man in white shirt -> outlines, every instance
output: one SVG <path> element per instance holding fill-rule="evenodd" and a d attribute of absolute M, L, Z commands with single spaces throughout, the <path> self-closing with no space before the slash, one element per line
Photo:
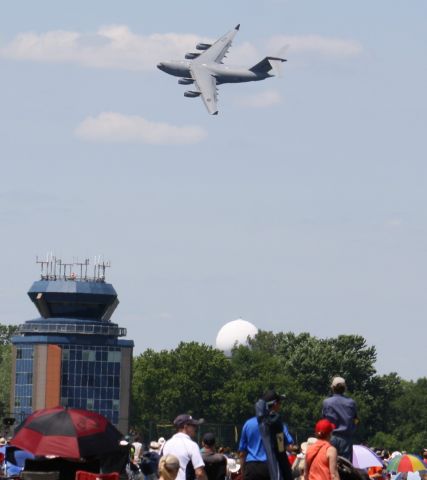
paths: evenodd
<path fill-rule="evenodd" d="M 208 480 L 204 468 L 204 464 L 198 444 L 191 439 L 196 437 L 197 427 L 204 421 L 193 419 L 190 415 L 182 414 L 177 416 L 173 422 L 177 431 L 164 445 L 162 453 L 163 456 L 170 454 L 174 455 L 179 458 L 180 468 L 178 473 L 177 480 Z"/>
<path fill-rule="evenodd" d="M 133 462 L 138 465 L 142 462 L 141 461 L 143 453 L 143 448 L 142 439 L 140 435 L 137 435 L 134 440 L 132 444 L 134 449 L 133 458 Z"/>

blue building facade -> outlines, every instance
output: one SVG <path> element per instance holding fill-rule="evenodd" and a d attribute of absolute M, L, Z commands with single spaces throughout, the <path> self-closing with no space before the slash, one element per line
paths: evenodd
<path fill-rule="evenodd" d="M 118 304 L 117 294 L 112 285 L 105 282 L 104 275 L 96 275 L 92 278 L 72 273 L 55 275 L 50 262 L 45 262 L 49 274 L 42 273 L 42 279 L 33 283 L 28 293 L 40 314 L 39 318 L 27 321 L 19 327 L 19 333 L 12 338 L 13 350 L 13 381 L 15 386 L 11 398 L 11 410 L 18 421 L 40 408 L 52 407 L 59 405 L 96 411 L 104 415 L 125 434 L 129 429 L 129 417 L 130 388 L 133 341 L 122 339 L 126 334 L 126 330 L 111 322 L 110 318 Z"/>

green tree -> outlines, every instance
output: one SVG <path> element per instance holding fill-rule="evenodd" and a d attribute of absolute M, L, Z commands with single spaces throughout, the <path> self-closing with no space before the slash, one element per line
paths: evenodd
<path fill-rule="evenodd" d="M 259 332 L 257 336 L 250 341 L 250 348 L 262 355 L 275 358 L 279 361 L 278 368 L 282 379 L 276 382 L 285 386 L 285 390 L 288 394 L 286 408 L 291 426 L 301 436 L 305 436 L 311 433 L 316 420 L 320 417 L 323 399 L 330 394 L 330 384 L 332 376 L 339 375 L 346 378 L 349 391 L 361 400 L 374 376 L 376 355 L 375 347 L 368 346 L 364 338 L 357 335 L 341 335 L 335 338 L 321 339 L 312 336 L 308 333 L 295 334 L 291 332 L 274 334 L 270 332 Z M 361 407 L 364 411 L 364 401 L 361 401 Z"/>
<path fill-rule="evenodd" d="M 176 415 L 184 412 L 214 420 L 221 417 L 220 407 L 222 403 L 220 397 L 224 383 L 230 374 L 230 367 L 228 361 L 222 352 L 206 345 L 192 342 L 190 343 L 181 343 L 175 350 L 156 352 L 148 350 L 134 359 L 132 389 L 132 395 L 134 408 L 132 414 L 132 423 L 136 426 L 145 425 L 149 422 L 164 423 L 170 423 Z"/>
<path fill-rule="evenodd" d="M 356 335 L 341 335 L 335 338 L 325 339 L 319 339 L 307 333 L 295 334 L 291 332 L 275 334 L 271 332 L 260 332 L 255 338 L 250 340 L 251 348 L 269 355 L 278 355 L 281 359 L 284 374 L 297 380 L 299 385 L 303 388 L 324 395 L 328 395 L 331 378 L 336 375 L 345 376 L 350 391 L 365 388 L 375 371 L 376 352 L 374 347 L 367 346 L 366 341 L 363 337 Z"/>
<path fill-rule="evenodd" d="M 260 331 L 255 338 L 250 340 L 249 346 L 234 347 L 231 359 L 226 359 L 223 353 L 208 346 L 195 343 L 181 343 L 175 350 L 158 352 L 148 350 L 134 360 L 134 371 L 132 391 L 134 424 L 141 425 L 150 422 L 170 422 L 178 413 L 187 412 L 207 418 L 210 423 L 224 422 L 239 425 L 254 414 L 254 404 L 266 389 L 273 388 L 287 396 L 282 415 L 299 442 L 312 434 L 314 424 L 320 418 L 323 399 L 330 394 L 330 379 L 337 374 L 346 378 L 349 393 L 357 402 L 360 421 L 356 436 L 357 442 L 371 442 L 372 446 L 402 448 L 414 451 L 427 445 L 427 379 L 420 379 L 415 382 L 405 382 L 394 373 L 380 376 L 375 372 L 376 351 L 374 346 L 368 346 L 364 337 L 357 335 L 341 335 L 335 338 L 319 339 L 307 333 L 296 334 L 289 332 L 275 333 Z"/>
<path fill-rule="evenodd" d="M 11 340 L 11 337 L 17 333 L 19 327 L 16 325 L 6 325 L 0 324 L 0 345 L 9 345 Z"/>
<path fill-rule="evenodd" d="M 371 377 L 371 380 L 366 384 L 364 389 L 360 389 L 356 390 L 354 397 L 358 405 L 359 417 L 361 421 L 358 428 L 358 438 L 362 440 L 367 440 L 375 446 L 382 447 L 375 438 L 378 433 L 383 432 L 393 433 L 393 426 L 396 419 L 396 414 L 394 406 L 394 401 L 402 395 L 402 381 L 395 372 L 390 374 L 381 376 L 376 375 Z"/>
<path fill-rule="evenodd" d="M 398 438 L 398 447 L 413 452 L 418 452 L 427 445 L 427 378 L 423 377 L 415 381 L 402 381 L 402 388 L 399 396 L 392 403 L 393 417 L 388 426 L 384 431 L 391 433 Z"/>
<path fill-rule="evenodd" d="M 0 415 L 4 416 L 9 414 L 9 407 L 11 387 L 11 354 L 12 348 L 10 340 L 13 335 L 17 332 L 18 326 L 14 325 L 4 325 L 0 324 L 0 383 L 2 387 L 0 390 Z"/>
<path fill-rule="evenodd" d="M 392 434 L 381 432 L 377 432 L 369 441 L 369 445 L 377 449 L 384 449 L 390 452 L 394 451 L 400 448 L 398 439 Z"/>
<path fill-rule="evenodd" d="M 220 395 L 222 403 L 220 420 L 238 423 L 242 423 L 249 417 L 254 415 L 254 403 L 262 394 L 267 388 L 274 388 L 278 391 L 284 390 L 284 377 L 281 370 L 280 359 L 277 355 L 265 355 L 263 351 L 242 346 L 233 349 L 232 356 L 229 362 L 231 375 L 223 387 L 223 391 Z"/>

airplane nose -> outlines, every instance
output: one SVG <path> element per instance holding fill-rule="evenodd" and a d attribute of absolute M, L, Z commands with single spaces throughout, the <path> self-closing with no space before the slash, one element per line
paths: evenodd
<path fill-rule="evenodd" d="M 161 70 L 164 70 L 164 64 L 161 62 L 157 64 L 157 68 Z"/>

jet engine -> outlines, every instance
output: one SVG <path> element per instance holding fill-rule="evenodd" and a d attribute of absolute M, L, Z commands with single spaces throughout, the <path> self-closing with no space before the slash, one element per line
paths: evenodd
<path fill-rule="evenodd" d="M 190 53 L 186 53 L 184 58 L 189 60 L 197 58 L 200 54 L 201 53 L 192 52 Z"/>
<path fill-rule="evenodd" d="M 196 45 L 196 49 L 199 50 L 206 50 L 210 48 L 211 46 L 211 44 L 203 43 L 199 43 Z"/>
<path fill-rule="evenodd" d="M 193 83 L 194 83 L 194 79 L 190 78 L 182 78 L 178 80 L 178 83 L 182 85 L 189 85 Z"/>
<path fill-rule="evenodd" d="M 185 97 L 194 98 L 200 96 L 201 93 L 196 91 L 185 91 L 184 94 Z"/>

